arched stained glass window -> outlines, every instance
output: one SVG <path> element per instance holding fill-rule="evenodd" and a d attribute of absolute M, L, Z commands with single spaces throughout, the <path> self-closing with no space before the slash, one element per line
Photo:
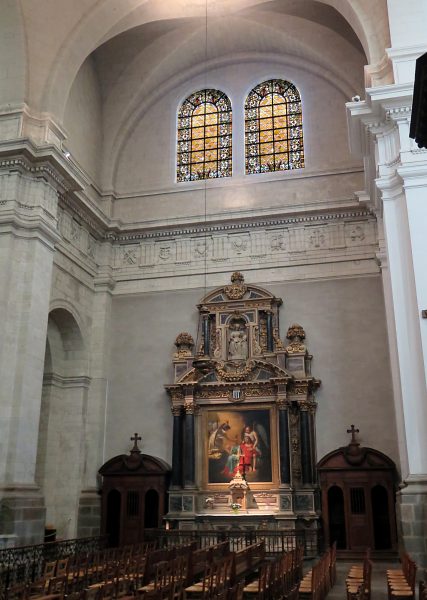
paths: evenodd
<path fill-rule="evenodd" d="M 194 93 L 182 103 L 178 115 L 177 182 L 188 181 L 232 176 L 232 119 L 231 102 L 223 92 L 212 89 L 206 89 Z"/>
<path fill-rule="evenodd" d="M 245 105 L 245 136 L 246 158 L 246 173 L 250 174 L 304 168 L 304 160 L 302 114 L 301 99 L 298 89 L 291 83 L 283 80 L 273 79 L 259 84 L 248 95 Z"/>

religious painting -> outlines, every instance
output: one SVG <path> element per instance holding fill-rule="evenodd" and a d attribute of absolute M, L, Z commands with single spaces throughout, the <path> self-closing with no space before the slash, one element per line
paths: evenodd
<path fill-rule="evenodd" d="M 249 483 L 259 483 L 272 482 L 271 410 L 265 409 L 236 409 L 232 410 L 225 408 L 224 409 L 210 410 L 206 411 L 206 439 L 207 447 L 208 479 L 207 484 L 228 484 L 239 470 Z"/>

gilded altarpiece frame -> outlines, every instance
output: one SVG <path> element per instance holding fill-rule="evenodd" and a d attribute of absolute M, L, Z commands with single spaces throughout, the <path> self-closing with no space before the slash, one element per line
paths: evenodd
<path fill-rule="evenodd" d="M 202 483 L 203 489 L 214 490 L 223 490 L 227 488 L 238 470 L 244 470 L 245 479 L 253 490 L 263 490 L 267 485 L 272 488 L 278 488 L 279 484 L 278 462 L 277 451 L 278 446 L 277 435 L 277 418 L 275 406 L 258 405 L 239 407 L 232 407 L 219 405 L 212 408 L 202 408 L 202 431 L 205 438 L 203 446 L 203 462 Z"/>
<path fill-rule="evenodd" d="M 174 383 L 165 386 L 170 398 L 173 417 L 173 445 L 172 480 L 169 492 L 169 525 L 183 528 L 228 527 L 241 526 L 283 528 L 316 528 L 318 516 L 318 488 L 315 467 L 315 419 L 316 405 L 314 393 L 321 382 L 311 375 L 311 357 L 305 345 L 305 331 L 296 323 L 288 328 L 285 342 L 280 338 L 279 311 L 282 301 L 263 288 L 245 283 L 241 272 L 232 274 L 231 283 L 208 293 L 198 306 L 199 324 L 196 337 L 187 332 L 179 334 L 175 342 L 177 350 L 174 356 Z"/>

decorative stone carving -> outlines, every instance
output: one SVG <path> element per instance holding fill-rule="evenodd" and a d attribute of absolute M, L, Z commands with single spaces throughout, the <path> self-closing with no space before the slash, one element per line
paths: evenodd
<path fill-rule="evenodd" d="M 303 342 L 305 338 L 305 332 L 302 326 L 298 324 L 294 324 L 289 327 L 286 338 L 290 340 L 290 344 L 286 348 L 287 354 L 303 353 L 307 350 Z"/>
<path fill-rule="evenodd" d="M 231 277 L 232 285 L 225 286 L 224 290 L 226 295 L 229 299 L 236 300 L 243 298 L 247 290 L 247 286 L 244 283 L 244 278 L 241 272 L 234 272 Z"/>
<path fill-rule="evenodd" d="M 183 358 L 192 356 L 192 352 L 194 345 L 194 340 L 190 333 L 185 332 L 181 332 L 177 337 L 175 343 L 176 348 L 177 346 L 177 351 L 175 354 L 175 358 Z"/>

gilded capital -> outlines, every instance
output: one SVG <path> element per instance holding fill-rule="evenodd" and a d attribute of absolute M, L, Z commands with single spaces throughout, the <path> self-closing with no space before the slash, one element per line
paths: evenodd
<path fill-rule="evenodd" d="M 197 410 L 197 406 L 196 403 L 192 402 L 189 402 L 184 404 L 184 410 L 186 415 L 193 415 L 195 414 Z"/>

